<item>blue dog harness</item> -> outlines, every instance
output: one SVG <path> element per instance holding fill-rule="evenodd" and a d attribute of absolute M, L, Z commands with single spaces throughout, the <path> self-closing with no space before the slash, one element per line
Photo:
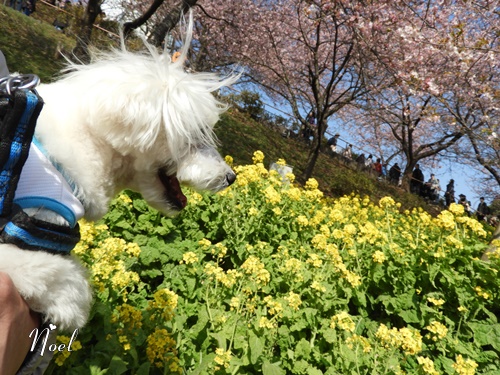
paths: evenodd
<path fill-rule="evenodd" d="M 83 206 L 72 194 L 68 194 L 69 186 L 62 174 L 53 167 L 41 148 L 33 139 L 36 122 L 43 106 L 43 101 L 32 88 L 38 83 L 38 76 L 30 76 L 8 77 L 0 80 L 0 243 L 11 243 L 21 248 L 31 250 L 41 250 L 53 253 L 68 254 L 80 239 L 79 227 L 77 221 L 83 214 Z M 36 219 L 27 215 L 22 208 L 44 208 L 54 211 L 66 219 L 70 226 L 63 226 Z M 38 192 L 29 192 L 36 182 L 35 187 L 42 190 Z M 41 170 L 46 176 L 33 174 L 35 170 Z M 42 187 L 44 183 L 48 183 L 46 188 Z M 25 173 L 21 173 L 26 166 Z"/>

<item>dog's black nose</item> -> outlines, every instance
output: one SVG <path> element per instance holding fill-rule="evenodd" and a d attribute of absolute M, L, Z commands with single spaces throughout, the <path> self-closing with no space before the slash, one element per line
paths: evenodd
<path fill-rule="evenodd" d="M 235 179 L 236 181 L 236 177 L 235 173 L 231 172 L 226 174 L 226 180 L 228 184 L 228 186 L 229 186 L 234 183 Z"/>

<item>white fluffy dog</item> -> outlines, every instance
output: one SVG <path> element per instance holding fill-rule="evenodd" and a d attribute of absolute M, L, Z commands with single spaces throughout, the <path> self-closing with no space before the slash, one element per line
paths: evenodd
<path fill-rule="evenodd" d="M 122 189 L 128 188 L 139 192 L 151 206 L 167 214 L 176 214 L 187 204 L 179 185 L 188 185 L 195 189 L 216 192 L 229 186 L 237 177 L 215 150 L 213 127 L 226 107 L 214 98 L 213 92 L 236 81 L 236 75 L 222 79 L 211 73 L 187 73 L 183 67 L 186 54 L 185 48 L 177 62 L 173 62 L 168 54 L 161 54 L 147 44 L 148 52 L 139 54 L 121 50 L 97 55 L 89 65 L 71 65 L 62 78 L 53 83 L 40 85 L 38 91 L 45 104 L 37 122 L 34 141 L 16 193 L 17 202 L 23 202 L 23 198 L 39 194 L 48 196 L 47 202 L 57 201 L 54 210 L 50 204 L 31 207 L 26 203 L 21 207 L 30 217 L 61 225 L 74 225 L 80 216 L 90 220 L 100 219 L 106 212 L 111 199 Z M 0 244 L 0 271 L 7 273 L 32 309 L 42 313 L 45 319 L 62 329 L 71 330 L 83 326 L 88 318 L 92 295 L 84 268 L 70 255 L 60 255 L 42 251 L 23 250 L 12 244 Z"/>

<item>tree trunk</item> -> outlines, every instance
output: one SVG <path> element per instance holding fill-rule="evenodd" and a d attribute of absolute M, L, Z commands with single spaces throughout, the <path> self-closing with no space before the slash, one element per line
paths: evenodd
<path fill-rule="evenodd" d="M 160 23 L 156 25 L 149 39 L 150 43 L 158 47 L 161 46 L 165 38 L 166 34 L 172 30 L 177 24 L 180 20 L 182 15 L 184 14 L 192 7 L 197 4 L 197 0 L 183 0 L 181 5 L 177 8 L 168 14 Z"/>
<path fill-rule="evenodd" d="M 96 19 L 101 12 L 101 4 L 103 0 L 89 0 L 83 17 L 80 21 L 79 27 L 80 31 L 78 35 L 76 46 L 73 52 L 76 58 L 83 62 L 89 62 L 90 58 L 88 48 L 91 42 L 92 29 Z"/>
<path fill-rule="evenodd" d="M 313 147 L 309 153 L 308 158 L 307 165 L 305 169 L 303 174 L 303 178 L 304 182 L 311 178 L 320 152 L 321 146 L 321 140 L 319 137 L 318 139 L 313 142 L 315 142 L 315 146 Z"/>

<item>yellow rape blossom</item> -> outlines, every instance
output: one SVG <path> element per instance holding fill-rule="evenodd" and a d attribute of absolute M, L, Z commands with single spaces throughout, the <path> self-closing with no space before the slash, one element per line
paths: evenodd
<path fill-rule="evenodd" d="M 354 332 L 355 328 L 356 327 L 354 322 L 350 315 L 347 312 L 343 311 L 333 316 L 330 323 L 330 328 L 335 328 L 337 327 L 343 330 L 350 332 Z"/>
<path fill-rule="evenodd" d="M 264 191 L 264 195 L 266 199 L 267 202 L 272 204 L 276 204 L 280 203 L 281 199 L 281 197 L 279 193 L 275 190 L 273 186 L 268 186 Z"/>
<path fill-rule="evenodd" d="M 302 303 L 300 296 L 300 295 L 297 294 L 293 292 L 289 292 L 289 295 L 285 297 L 285 299 L 293 310 L 298 311 L 300 306 Z"/>
<path fill-rule="evenodd" d="M 426 357 L 418 356 L 417 359 L 418 364 L 420 365 L 422 369 L 425 374 L 434 375 L 440 375 L 438 374 L 440 373 L 435 370 L 434 363 L 431 359 Z"/>
<path fill-rule="evenodd" d="M 217 365 L 224 367 L 225 369 L 229 368 L 231 357 L 231 351 L 225 351 L 225 350 L 221 348 L 217 348 L 215 352 L 216 354 L 214 361 Z M 216 370 L 220 369 L 216 367 Z"/>
<path fill-rule="evenodd" d="M 227 165 L 228 164 L 229 166 L 233 166 L 234 161 L 232 156 L 228 155 L 226 155 L 224 159 Z"/>
<path fill-rule="evenodd" d="M 59 366 L 63 366 L 66 359 L 70 356 L 72 352 L 82 349 L 81 341 L 75 340 L 70 343 L 71 339 L 70 337 L 62 335 L 58 335 L 56 339 L 57 346 L 58 350 L 54 353 L 54 359 L 55 363 Z M 59 351 L 59 348 L 64 349 Z"/>
<path fill-rule="evenodd" d="M 396 203 L 392 197 L 389 197 L 387 196 L 380 199 L 379 204 L 380 207 L 385 208 L 393 207 L 397 204 Z"/>
<path fill-rule="evenodd" d="M 172 319 L 174 312 L 178 302 L 178 298 L 177 294 L 167 289 L 160 289 L 153 294 L 153 300 L 149 301 L 148 309 L 152 310 L 153 309 L 158 311 L 158 313 L 152 315 L 159 315 L 163 320 L 168 321 Z"/>
<path fill-rule="evenodd" d="M 316 179 L 312 178 L 310 178 L 306 181 L 305 188 L 307 190 L 314 190 L 318 189 L 319 185 L 319 184 Z"/>
<path fill-rule="evenodd" d="M 468 359 L 465 360 L 462 356 L 463 355 L 458 355 L 456 359 L 456 361 L 452 366 L 459 375 L 473 375 L 476 373 L 476 369 L 478 365 L 475 361 Z"/>
<path fill-rule="evenodd" d="M 440 306 L 444 305 L 445 301 L 442 299 L 438 299 L 431 297 L 427 297 L 427 300 L 434 305 L 439 307 Z"/>
<path fill-rule="evenodd" d="M 433 341 L 437 341 L 444 338 L 447 335 L 448 331 L 447 327 L 441 323 L 436 321 L 432 321 L 428 326 L 425 327 L 430 333 L 426 336 L 432 339 Z"/>
<path fill-rule="evenodd" d="M 187 252 L 183 254 L 183 259 L 179 262 L 182 264 L 191 264 L 196 263 L 200 260 L 199 259 L 195 252 Z"/>
<path fill-rule="evenodd" d="M 455 215 L 460 216 L 464 214 L 464 206 L 460 204 L 455 203 L 451 203 L 448 209 L 448 211 Z"/>
<path fill-rule="evenodd" d="M 346 339 L 346 344 L 351 350 L 354 349 L 354 346 L 361 345 L 362 348 L 364 353 L 368 353 L 371 352 L 372 348 L 368 339 L 365 337 L 354 334 Z"/>
<path fill-rule="evenodd" d="M 157 368 L 163 368 L 168 361 L 174 362 L 174 363 L 178 361 L 177 357 L 176 342 L 170 335 L 166 329 L 162 329 L 157 327 L 146 339 L 147 344 L 146 355 L 149 361 Z M 169 368 L 172 372 L 172 367 Z"/>
<path fill-rule="evenodd" d="M 390 349 L 393 348 L 401 348 L 405 353 L 414 355 L 422 351 L 422 342 L 420 333 L 418 331 L 406 328 L 399 329 L 395 328 L 390 329 L 383 324 L 381 324 L 375 335 L 380 341 L 383 347 Z"/>
<path fill-rule="evenodd" d="M 262 163 L 264 160 L 264 153 L 262 151 L 258 150 L 259 151 L 255 151 L 253 155 L 252 160 L 254 164 Z"/>
<path fill-rule="evenodd" d="M 382 263 L 386 260 L 386 256 L 385 255 L 382 251 L 375 251 L 372 256 L 373 261 L 376 263 Z"/>

